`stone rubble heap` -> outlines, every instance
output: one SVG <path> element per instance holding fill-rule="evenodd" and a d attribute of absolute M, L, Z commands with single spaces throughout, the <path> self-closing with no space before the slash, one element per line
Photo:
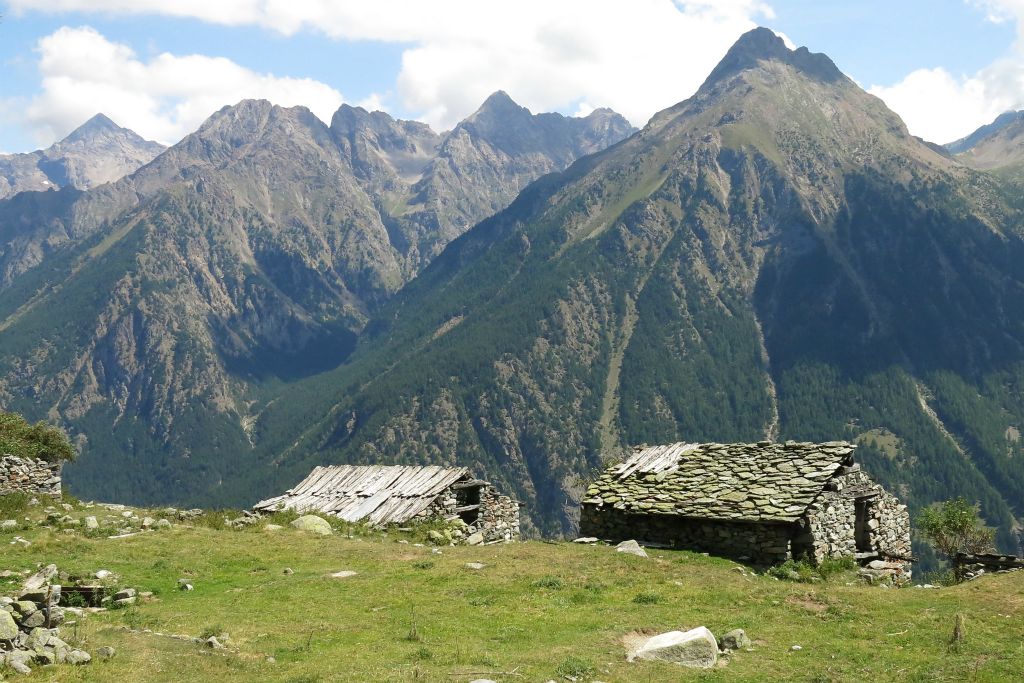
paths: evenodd
<path fill-rule="evenodd" d="M 70 616 L 83 616 L 83 611 L 76 608 L 59 606 L 61 595 L 61 585 L 52 582 L 58 575 L 56 566 L 51 564 L 28 578 L 18 596 L 0 598 L 0 669 L 5 667 L 22 674 L 31 673 L 31 665 L 71 664 L 78 665 L 90 663 L 92 657 L 88 652 L 74 647 L 61 639 L 59 627 Z"/>
<path fill-rule="evenodd" d="M 61 497 L 61 463 L 51 463 L 41 459 L 23 458 L 3 453 L 0 457 L 0 495 L 15 493 L 23 493 L 56 497 Z"/>

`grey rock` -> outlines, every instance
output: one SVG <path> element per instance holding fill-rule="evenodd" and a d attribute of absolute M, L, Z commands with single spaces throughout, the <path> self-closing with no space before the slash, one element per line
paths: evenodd
<path fill-rule="evenodd" d="M 81 665 L 88 664 L 92 659 L 89 653 L 78 649 L 74 649 L 69 652 L 66 657 L 66 663 L 73 665 Z"/>
<path fill-rule="evenodd" d="M 721 642 L 721 650 L 735 650 L 744 649 L 752 646 L 752 642 L 743 629 L 734 629 L 722 635 Z"/>
<path fill-rule="evenodd" d="M 599 539 L 595 537 L 581 537 L 574 539 L 574 543 L 584 544 L 588 544 L 597 543 Z"/>
<path fill-rule="evenodd" d="M 291 522 L 290 526 L 299 530 L 320 535 L 329 535 L 333 534 L 333 530 L 328 522 L 319 516 L 313 515 L 304 515 Z"/>
<path fill-rule="evenodd" d="M 46 625 L 46 613 L 42 610 L 38 610 L 23 618 L 22 626 L 29 629 L 34 628 L 41 627 Z"/>
<path fill-rule="evenodd" d="M 116 649 L 110 646 L 104 646 L 99 648 L 95 652 L 97 657 L 102 660 L 108 660 L 112 658 L 116 655 Z"/>
<path fill-rule="evenodd" d="M 465 568 L 472 570 L 480 570 L 484 569 L 487 565 L 483 563 L 475 562 L 469 562 L 465 564 Z"/>
<path fill-rule="evenodd" d="M 483 543 L 484 539 L 482 532 L 476 532 L 468 537 L 466 540 L 466 544 L 471 545 L 478 545 Z"/>
<path fill-rule="evenodd" d="M 94 516 L 88 516 L 84 518 L 84 524 L 87 529 L 95 529 L 99 528 L 99 524 L 97 518 Z"/>
<path fill-rule="evenodd" d="M 113 572 L 104 569 L 100 569 L 94 573 L 94 577 L 100 580 L 104 580 L 110 578 L 114 576 Z"/>
<path fill-rule="evenodd" d="M 0 530 L 12 530 L 17 528 L 18 524 L 17 520 L 11 519 L 0 522 Z"/>
<path fill-rule="evenodd" d="M 705 627 L 699 627 L 686 632 L 674 631 L 657 635 L 647 640 L 628 656 L 630 661 L 635 659 L 656 660 L 670 662 L 693 668 L 712 668 L 717 663 L 719 651 L 717 641 L 712 633 Z"/>
<path fill-rule="evenodd" d="M 212 649 L 224 649 L 225 646 L 214 636 L 211 636 L 204 641 L 205 647 Z"/>
<path fill-rule="evenodd" d="M 50 564 L 35 573 L 25 580 L 23 587 L 23 591 L 31 591 L 39 589 L 51 581 L 57 576 L 58 572 L 57 568 L 55 564 Z"/>
<path fill-rule="evenodd" d="M 154 523 L 155 528 L 168 528 L 172 526 L 171 522 L 169 520 L 161 518 Z"/>
<path fill-rule="evenodd" d="M 18 627 L 10 613 L 4 611 L 0 611 L 0 640 L 11 640 L 18 636 L 19 631 Z"/>
<path fill-rule="evenodd" d="M 114 601 L 123 600 L 129 598 L 133 598 L 137 596 L 137 591 L 133 588 L 124 588 L 119 591 L 112 596 Z"/>
<path fill-rule="evenodd" d="M 619 543 L 616 547 L 616 551 L 620 553 L 626 553 L 645 558 L 649 556 L 647 554 L 644 550 L 635 540 L 629 540 Z"/>

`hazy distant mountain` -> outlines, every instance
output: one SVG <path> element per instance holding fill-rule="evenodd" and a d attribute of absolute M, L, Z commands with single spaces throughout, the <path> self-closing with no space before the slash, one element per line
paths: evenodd
<path fill-rule="evenodd" d="M 1001 115 L 990 124 L 983 126 L 970 135 L 958 141 L 946 145 L 946 149 L 957 156 L 958 160 L 972 168 L 983 170 L 1012 169 L 1024 164 L 1024 111 L 1008 112 Z"/>
<path fill-rule="evenodd" d="M 62 140 L 43 150 L 22 154 L 0 155 L 0 199 L 25 191 L 38 191 L 68 187 L 86 189 L 121 178 L 149 162 L 166 148 L 161 144 L 145 140 L 132 131 L 118 126 L 103 114 L 97 114 Z"/>
<path fill-rule="evenodd" d="M 537 175 L 560 169 L 584 152 L 612 144 L 633 131 L 624 119 L 605 110 L 579 120 L 553 115 L 534 115 L 512 104 L 508 128 L 532 143 L 513 146 L 500 141 L 502 113 L 481 108 L 494 128 L 442 136 L 421 125 L 343 105 L 329 127 L 304 108 L 282 108 L 263 101 L 247 101 L 218 111 L 195 132 L 125 179 L 89 192 L 22 193 L 0 204 L 0 270 L 6 289 L 0 291 L 0 404 L 63 420 L 79 433 L 87 449 L 81 465 L 68 469 L 69 480 L 83 492 L 138 499 L 209 495 L 245 454 L 255 419 L 269 388 L 342 362 L 368 318 L 454 237 L 507 202 Z M 111 467 L 140 477 L 111 476 Z"/>
<path fill-rule="evenodd" d="M 294 484 L 312 465 L 327 462 L 428 462 L 469 465 L 517 493 L 535 527 L 548 532 L 570 530 L 573 507 L 591 473 L 630 444 L 678 441 L 854 440 L 868 469 L 915 507 L 959 494 L 978 501 L 1006 547 L 1024 507 L 1024 282 L 1024 243 L 1017 201 L 1022 190 L 971 170 L 909 135 L 901 119 L 851 81 L 824 55 L 789 50 L 773 32 L 759 28 L 740 39 L 693 97 L 660 113 L 631 138 L 528 187 L 508 208 L 455 241 L 379 313 L 348 363 L 334 371 L 302 380 L 278 396 L 261 413 L 253 432 L 259 466 L 224 487 L 237 499 Z"/>

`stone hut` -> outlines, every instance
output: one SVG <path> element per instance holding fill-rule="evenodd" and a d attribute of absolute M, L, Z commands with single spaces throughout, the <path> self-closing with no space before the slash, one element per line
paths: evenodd
<path fill-rule="evenodd" d="M 761 564 L 774 564 L 803 557 L 817 564 L 827 558 L 851 556 L 875 568 L 883 566 L 909 578 L 911 554 L 909 516 L 906 506 L 871 480 L 854 461 L 855 446 L 845 442 L 807 443 L 790 441 L 783 444 L 761 442 L 754 444 L 681 443 L 637 448 L 628 460 L 608 468 L 588 489 L 582 502 L 580 534 L 616 541 L 633 538 L 655 544 L 706 552 Z"/>
<path fill-rule="evenodd" d="M 490 483 L 473 477 L 467 468 L 449 468 L 434 466 L 338 466 L 316 466 L 305 479 L 282 495 L 262 501 L 253 506 L 254 511 L 267 513 L 286 509 L 306 513 L 328 514 L 350 522 L 364 521 L 373 525 L 400 524 L 437 519 L 448 520 L 460 519 L 468 525 L 468 538 L 483 543 L 519 540 L 519 502 L 498 493 Z"/>
<path fill-rule="evenodd" d="M 52 463 L 41 459 L 25 458 L 5 454 L 0 456 L 0 495 L 19 493 L 57 497 L 62 496 L 61 481 L 62 463 Z"/>

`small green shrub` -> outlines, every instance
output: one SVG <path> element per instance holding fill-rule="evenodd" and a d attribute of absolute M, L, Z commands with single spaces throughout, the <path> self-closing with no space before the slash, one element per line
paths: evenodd
<path fill-rule="evenodd" d="M 579 678 L 592 676 L 596 671 L 595 667 L 588 660 L 574 656 L 569 656 L 560 663 L 556 670 L 556 674 L 560 677 L 568 677 Z"/>
<path fill-rule="evenodd" d="M 77 454 L 65 432 L 60 428 L 41 421 L 31 425 L 20 415 L 15 413 L 0 411 L 0 453 L 26 458 L 36 458 L 51 462 L 73 461 Z"/>
<path fill-rule="evenodd" d="M 656 604 L 661 602 L 661 597 L 659 594 L 652 592 L 641 592 L 634 596 L 632 600 L 633 603 L 643 605 Z"/>
<path fill-rule="evenodd" d="M 544 589 L 557 590 L 562 588 L 564 584 L 561 578 L 553 576 L 544 576 L 532 582 L 531 586 L 536 589 Z"/>
<path fill-rule="evenodd" d="M 224 631 L 223 627 L 219 624 L 207 626 L 202 629 L 199 634 L 199 638 L 205 640 L 211 637 L 219 637 Z"/>
<path fill-rule="evenodd" d="M 25 493 L 13 493 L 0 496 L 0 517 L 5 519 L 15 517 L 23 513 L 28 509 L 31 496 Z"/>
<path fill-rule="evenodd" d="M 429 560 L 420 560 L 412 563 L 412 566 L 417 569 L 425 570 L 430 569 L 434 567 L 434 562 Z"/>
<path fill-rule="evenodd" d="M 832 576 L 856 570 L 858 566 L 856 559 L 850 555 L 837 558 L 828 558 L 821 562 L 816 568 L 817 574 L 823 578 L 828 578 Z"/>

